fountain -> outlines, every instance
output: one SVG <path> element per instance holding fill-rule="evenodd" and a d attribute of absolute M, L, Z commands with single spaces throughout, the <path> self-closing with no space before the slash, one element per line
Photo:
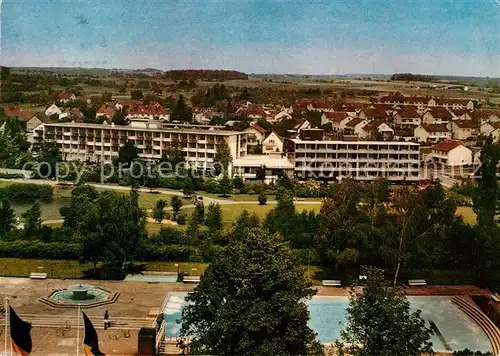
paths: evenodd
<path fill-rule="evenodd" d="M 41 298 L 41 301 L 54 307 L 76 307 L 79 305 L 82 307 L 89 307 L 107 304 L 114 303 L 118 297 L 119 293 L 112 293 L 100 287 L 86 284 L 80 284 L 71 285 L 66 288 L 60 288 L 55 290 L 46 298 Z"/>

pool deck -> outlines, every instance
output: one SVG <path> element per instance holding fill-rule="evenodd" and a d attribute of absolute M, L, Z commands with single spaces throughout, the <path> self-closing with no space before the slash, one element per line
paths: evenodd
<path fill-rule="evenodd" d="M 76 327 L 65 327 L 64 320 L 71 319 L 71 324 L 76 325 L 77 315 L 76 309 L 53 308 L 39 301 L 40 297 L 47 297 L 53 290 L 80 283 L 98 286 L 112 292 L 120 293 L 119 299 L 115 303 L 84 310 L 94 323 L 99 337 L 101 350 L 109 355 L 137 355 L 137 336 L 139 327 L 150 327 L 154 319 L 153 312 L 158 313 L 166 295 L 170 292 L 190 292 L 195 286 L 191 284 L 126 281 L 52 280 L 31 280 L 27 278 L 16 278 L 0 277 L 0 298 L 8 297 L 12 306 L 21 317 L 33 324 L 32 334 L 33 344 L 32 356 L 75 356 L 76 334 Z M 482 289 L 472 286 L 429 286 L 408 288 L 404 291 L 409 295 L 465 295 L 490 294 L 489 290 Z M 351 288 L 336 288 L 317 286 L 317 296 L 349 296 Z M 105 310 L 109 311 L 111 321 L 115 320 L 121 324 L 107 330 L 103 330 L 102 318 Z M 5 331 L 3 325 L 0 329 L 0 337 L 2 341 Z M 44 320 L 52 320 L 51 324 L 43 328 Z M 0 341 L 0 355 L 3 351 L 4 344 Z M 125 329 L 129 332 L 129 336 L 124 333 Z M 84 355 L 82 348 L 79 355 Z M 80 332 L 81 338 L 84 332 Z"/>

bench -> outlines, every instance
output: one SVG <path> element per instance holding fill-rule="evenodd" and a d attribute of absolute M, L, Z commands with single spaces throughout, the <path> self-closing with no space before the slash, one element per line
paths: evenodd
<path fill-rule="evenodd" d="M 29 278 L 32 279 L 47 279 L 47 273 L 39 273 L 33 272 L 35 273 L 31 273 Z"/>
<path fill-rule="evenodd" d="M 336 287 L 340 287 L 341 285 L 341 281 L 339 280 L 322 280 L 322 285 L 325 286 Z"/>
<path fill-rule="evenodd" d="M 426 280 L 422 279 L 415 279 L 411 280 L 408 280 L 409 287 L 410 286 L 425 286 L 427 285 Z"/>
<path fill-rule="evenodd" d="M 200 281 L 200 277 L 198 276 L 184 276 L 183 278 L 183 282 L 186 283 L 199 283 Z"/>

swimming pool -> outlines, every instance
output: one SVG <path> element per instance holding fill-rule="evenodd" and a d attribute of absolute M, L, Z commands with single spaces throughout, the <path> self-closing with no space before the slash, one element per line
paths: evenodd
<path fill-rule="evenodd" d="M 452 303 L 451 298 L 447 297 L 421 296 L 423 297 L 407 297 L 413 310 L 420 309 L 422 317 L 428 322 L 433 321 L 444 338 L 445 345 L 437 335 L 432 335 L 431 340 L 435 351 L 445 351 L 448 347 L 454 350 L 461 350 L 466 348 L 483 352 L 491 351 L 491 345 L 487 337 L 480 327 Z M 315 296 L 306 303 L 310 312 L 309 326 L 318 334 L 317 339 L 324 343 L 331 343 L 340 338 L 340 332 L 345 326 L 347 322 L 347 311 L 348 301 L 347 297 Z M 182 309 L 186 304 L 185 298 L 188 293 L 180 292 L 171 292 L 168 297 L 164 312 L 166 323 L 166 338 L 174 338 L 178 335 L 181 325 L 177 322 L 180 318 Z"/>
<path fill-rule="evenodd" d="M 124 281 L 133 281 L 152 282 L 177 282 L 177 275 L 165 275 L 137 274 L 129 274 L 125 277 Z"/>

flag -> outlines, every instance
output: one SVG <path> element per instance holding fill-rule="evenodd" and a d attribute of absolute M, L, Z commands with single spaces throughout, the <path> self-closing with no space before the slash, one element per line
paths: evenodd
<path fill-rule="evenodd" d="M 30 354 L 32 349 L 32 342 L 30 333 L 31 329 L 31 324 L 22 320 L 16 313 L 13 308 L 9 304 L 9 312 L 10 334 L 11 339 L 12 347 L 15 353 L 20 356 L 26 356 Z"/>
<path fill-rule="evenodd" d="M 85 356 L 93 356 L 106 355 L 100 351 L 98 345 L 98 337 L 96 331 L 91 322 L 87 316 L 84 312 L 82 312 L 84 323 L 84 346 Z"/>

